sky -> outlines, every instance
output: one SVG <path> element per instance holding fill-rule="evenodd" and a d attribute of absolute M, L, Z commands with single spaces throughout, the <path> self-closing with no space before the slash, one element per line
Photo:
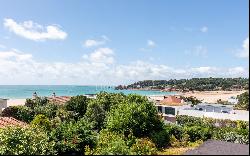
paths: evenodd
<path fill-rule="evenodd" d="M 60 0 L 0 0 L 0 85 L 107 85 L 128 84 L 139 80 L 158 79 L 177 79 L 199 77 L 249 77 L 249 0 L 135 0 L 76 0 L 72 1 Z"/>

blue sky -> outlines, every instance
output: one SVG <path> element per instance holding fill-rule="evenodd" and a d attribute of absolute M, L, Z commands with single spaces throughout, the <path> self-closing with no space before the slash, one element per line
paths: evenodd
<path fill-rule="evenodd" d="M 0 2 L 0 66 L 0 84 L 111 84 L 128 83 L 139 80 L 148 79 L 160 79 L 202 77 L 212 76 L 217 77 L 232 77 L 247 76 L 249 72 L 249 41 L 248 37 L 249 21 L 249 0 L 150 0 L 108 0 L 104 1 L 98 0 L 53 1 L 45 0 L 36 1 L 26 0 L 6 0 Z M 54 28 L 57 32 L 47 32 L 48 25 Z M 50 76 L 43 74 L 47 72 Z M 7 68 L 9 74 L 6 74 Z M 19 59 L 25 57 L 27 59 Z"/>

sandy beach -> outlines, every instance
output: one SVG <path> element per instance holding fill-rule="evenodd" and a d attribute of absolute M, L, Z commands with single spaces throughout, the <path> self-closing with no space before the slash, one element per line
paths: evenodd
<path fill-rule="evenodd" d="M 186 97 L 193 96 L 200 100 L 204 101 L 202 102 L 212 103 L 216 103 L 218 99 L 220 99 L 224 101 L 227 101 L 229 97 L 233 96 L 237 97 L 236 96 L 241 94 L 242 93 L 247 92 L 245 91 L 203 91 L 201 92 L 197 91 L 193 92 L 195 93 L 189 92 L 185 93 L 181 93 L 181 95 Z"/>
<path fill-rule="evenodd" d="M 7 106 L 11 106 L 24 105 L 26 100 L 27 99 L 9 99 L 7 102 Z"/>

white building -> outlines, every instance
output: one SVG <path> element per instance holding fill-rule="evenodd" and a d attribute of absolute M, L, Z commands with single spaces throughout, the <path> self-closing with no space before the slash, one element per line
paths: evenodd
<path fill-rule="evenodd" d="M 245 121 L 249 121 L 249 111 L 241 111 L 233 110 L 232 107 L 228 107 L 221 105 L 215 104 L 217 105 L 199 104 L 199 105 L 195 107 L 191 107 L 190 105 L 181 105 L 177 106 L 165 105 L 159 105 L 157 104 L 155 105 L 160 115 L 161 114 L 163 116 L 165 123 L 171 122 L 175 123 L 176 119 L 176 115 L 186 115 L 196 117 L 204 117 L 218 119 L 240 120 Z"/>
<path fill-rule="evenodd" d="M 0 98 L 0 111 L 1 113 L 3 109 L 7 108 L 7 100 L 9 99 L 4 99 Z"/>

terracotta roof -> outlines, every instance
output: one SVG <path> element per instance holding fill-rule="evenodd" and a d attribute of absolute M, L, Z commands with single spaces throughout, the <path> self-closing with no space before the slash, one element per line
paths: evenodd
<path fill-rule="evenodd" d="M 0 117 L 0 128 L 2 128 L 8 126 L 18 126 L 23 127 L 27 125 L 26 123 L 18 120 L 12 117 Z"/>
<path fill-rule="evenodd" d="M 160 101 L 160 104 L 165 105 L 175 106 L 179 106 L 183 105 L 182 102 L 181 98 L 180 98 L 176 96 L 165 96 L 163 100 Z"/>
<path fill-rule="evenodd" d="M 51 102 L 53 102 L 57 104 L 64 104 L 68 101 L 69 101 L 71 97 L 69 96 L 57 96 L 55 97 L 48 97 L 48 100 Z"/>

